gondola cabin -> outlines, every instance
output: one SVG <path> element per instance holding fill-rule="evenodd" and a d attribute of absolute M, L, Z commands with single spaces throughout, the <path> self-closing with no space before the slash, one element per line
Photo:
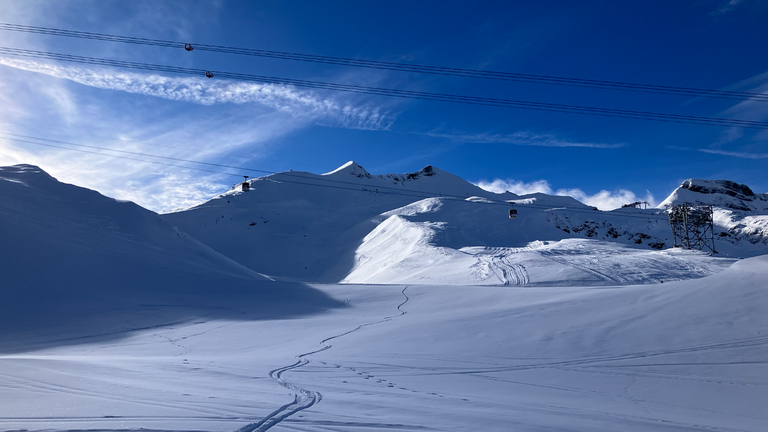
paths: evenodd
<path fill-rule="evenodd" d="M 511 219 L 515 219 L 518 217 L 517 210 L 518 209 L 509 209 L 509 218 Z"/>
<path fill-rule="evenodd" d="M 249 176 L 243 176 L 244 178 L 244 182 L 242 182 L 241 186 L 241 190 L 244 192 L 248 192 L 250 189 L 250 184 L 247 180 Z"/>

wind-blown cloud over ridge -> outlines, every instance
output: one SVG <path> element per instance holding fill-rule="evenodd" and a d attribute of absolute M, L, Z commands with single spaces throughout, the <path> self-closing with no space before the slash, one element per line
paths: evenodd
<path fill-rule="evenodd" d="M 340 126 L 358 129 L 387 129 L 394 120 L 388 113 L 382 113 L 378 107 L 355 106 L 332 99 L 323 97 L 312 91 L 298 90 L 286 85 L 253 83 L 223 80 L 210 80 L 206 78 L 165 76 L 156 74 L 144 74 L 132 72 L 117 72 L 107 69 L 85 68 L 4 57 L 0 57 L 0 64 L 14 68 L 64 79 L 95 88 L 115 90 L 204 105 L 227 103 L 241 104 L 256 103 L 299 117 L 324 119 L 329 120 Z"/>
<path fill-rule="evenodd" d="M 618 208 L 625 204 L 637 201 L 646 201 L 652 206 L 656 205 L 654 198 L 650 192 L 647 192 L 645 197 L 641 198 L 631 191 L 623 189 L 612 191 L 602 190 L 596 194 L 590 195 L 579 189 L 562 189 L 554 190 L 547 180 L 539 180 L 527 183 L 515 180 L 509 180 L 495 179 L 491 181 L 482 180 L 476 183 L 477 186 L 488 191 L 498 193 L 502 193 L 508 191 L 520 195 L 525 195 L 535 193 L 542 193 L 551 195 L 570 196 L 588 205 L 596 207 L 601 210 L 610 210 Z"/>

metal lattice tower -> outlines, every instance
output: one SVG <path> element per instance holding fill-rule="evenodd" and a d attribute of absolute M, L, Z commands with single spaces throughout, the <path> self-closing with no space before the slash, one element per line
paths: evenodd
<path fill-rule="evenodd" d="M 673 233 L 674 247 L 680 247 L 686 249 L 694 249 L 703 250 L 707 247 L 711 252 L 716 253 L 714 242 L 713 211 L 712 206 L 702 205 L 693 205 L 686 203 L 678 205 L 673 205 L 668 207 L 670 224 Z"/>

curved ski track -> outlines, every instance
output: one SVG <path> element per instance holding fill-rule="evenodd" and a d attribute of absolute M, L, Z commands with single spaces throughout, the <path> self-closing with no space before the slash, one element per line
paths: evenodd
<path fill-rule="evenodd" d="M 317 350 L 295 356 L 298 360 L 293 364 L 270 371 L 269 375 L 281 385 L 291 391 L 294 395 L 294 401 L 280 407 L 258 422 L 246 425 L 236 430 L 236 432 L 262 432 L 267 430 L 293 415 L 320 402 L 322 398 L 322 394 L 316 391 L 305 389 L 294 384 L 282 377 L 283 373 L 291 370 L 300 368 L 310 363 L 305 357 L 330 349 L 332 345 L 326 342 L 348 335 L 365 327 L 389 321 L 394 318 L 405 315 L 407 312 L 400 309 L 410 300 L 406 293 L 408 286 L 405 286 L 401 293 L 406 299 L 396 307 L 400 314 L 386 317 L 378 321 L 362 324 L 349 331 L 326 338 L 319 343 L 325 345 Z M 345 303 L 349 302 L 348 298 Z"/>
<path fill-rule="evenodd" d="M 521 264 L 514 264 L 509 261 L 509 254 L 514 251 L 510 248 L 487 248 L 480 253 L 474 254 L 481 263 L 486 264 L 489 270 L 499 279 L 503 286 L 518 285 L 525 285 L 530 282 L 528 274 L 525 267 Z"/>

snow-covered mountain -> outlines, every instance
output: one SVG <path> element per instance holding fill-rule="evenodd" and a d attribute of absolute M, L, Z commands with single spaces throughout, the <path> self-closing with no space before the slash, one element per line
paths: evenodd
<path fill-rule="evenodd" d="M 752 212 L 768 212 L 768 193 L 756 194 L 746 185 L 726 180 L 713 180 L 687 179 L 664 200 L 658 207 L 662 209 L 669 205 L 685 203 L 712 205 L 719 208 Z"/>
<path fill-rule="evenodd" d="M 687 179 L 660 204 L 658 208 L 663 208 L 668 205 L 686 203 L 709 205 L 714 206 L 713 215 L 718 243 L 733 253 L 749 256 L 755 253 L 768 253 L 768 193 L 756 194 L 748 186 L 725 180 L 711 180 Z"/>
<path fill-rule="evenodd" d="M 93 325 L 90 319 L 127 308 L 150 308 L 156 304 L 175 304 L 177 313 L 164 316 L 161 320 L 192 319 L 202 303 L 207 307 L 218 301 L 223 305 L 238 297 L 245 305 L 257 301 L 277 304 L 304 290 L 312 298 L 312 290 L 303 286 L 277 283 L 229 259 L 174 227 L 158 215 L 131 202 L 118 201 L 91 190 L 59 182 L 35 165 L 0 166 L 0 330 L 0 352 L 13 348 L 3 337 L 6 328 L 35 327 L 38 322 L 48 326 L 53 322 L 77 320 L 94 332 L 105 331 Z M 338 304 L 325 301 L 317 294 L 318 305 Z M 296 304 L 295 313 L 307 305 Z"/>
<path fill-rule="evenodd" d="M 167 220 L 223 254 L 252 269 L 289 280 L 359 283 L 494 284 L 537 285 L 570 284 L 576 281 L 585 284 L 645 283 L 704 276 L 717 271 L 730 262 L 714 259 L 692 251 L 672 250 L 671 231 L 664 210 L 625 208 L 602 213 L 569 197 L 534 194 L 519 196 L 512 193 L 496 194 L 482 189 L 454 175 L 429 165 L 414 173 L 373 175 L 354 162 L 350 162 L 322 176 L 305 172 L 286 172 L 249 180 L 249 191 L 243 192 L 240 185 L 207 202 L 189 209 L 164 215 Z M 717 244 L 725 256 L 751 256 L 768 252 L 768 243 L 737 241 Z M 507 216 L 512 202 L 519 215 L 515 220 Z M 718 225 L 719 240 L 726 227 Z"/>
<path fill-rule="evenodd" d="M 575 431 L 720 430 L 761 431 L 765 429 L 767 314 L 768 255 L 735 261 L 694 252 L 648 247 L 646 237 L 627 238 L 615 226 L 636 234 L 655 223 L 658 210 L 626 209 L 599 213 L 566 197 L 495 195 L 434 168 L 407 175 L 370 176 L 354 164 L 327 175 L 288 172 L 250 181 L 251 192 L 232 191 L 188 211 L 163 216 L 54 179 L 35 166 L 19 165 L 0 170 L 0 430 L 205 430 L 209 431 L 306 430 L 571 430 Z M 387 285 L 321 284 L 311 286 L 270 280 L 225 257 L 226 252 L 249 266 L 309 279 L 319 276 Z M 166 222 L 184 221 L 221 254 Z M 545 285 L 543 289 L 459 286 L 466 283 Z M 510 221 L 506 199 L 514 200 L 519 218 Z M 759 250 L 759 245 L 739 241 L 732 248 Z M 593 289 L 586 284 L 611 284 L 610 289 Z M 663 279 L 665 284 L 634 285 Z M 583 229 L 566 231 L 565 222 Z"/>

